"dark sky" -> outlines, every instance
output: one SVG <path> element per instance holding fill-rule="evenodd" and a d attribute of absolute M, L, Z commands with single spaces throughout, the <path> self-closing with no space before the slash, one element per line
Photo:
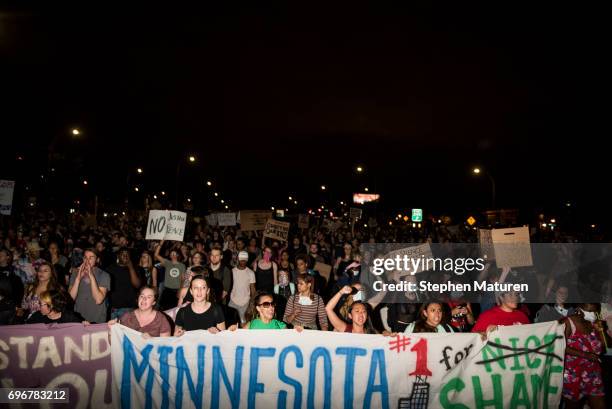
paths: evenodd
<path fill-rule="evenodd" d="M 486 207 L 490 199 L 489 182 L 471 177 L 468 169 L 476 163 L 488 169 L 497 182 L 498 205 L 554 209 L 569 200 L 590 212 L 606 208 L 596 191 L 607 174 L 607 152 L 600 138 L 604 137 L 602 93 L 604 62 L 607 52 L 601 12 L 592 10 L 521 7 L 510 9 L 456 6 L 404 10 L 375 7 L 336 10 L 271 8 L 191 10 L 171 7 L 139 9 L 50 9 L 6 9 L 0 13 L 0 54 L 3 76 L 0 132 L 4 144 L 2 177 L 31 178 L 46 169 L 49 150 L 78 164 L 75 172 L 67 166 L 66 195 L 77 195 L 79 177 L 87 177 L 108 200 L 119 200 L 125 190 L 128 167 L 143 166 L 146 176 L 139 179 L 147 191 L 173 190 L 177 163 L 181 155 L 197 154 L 198 166 L 181 168 L 182 190 L 195 191 L 205 178 L 212 177 L 222 195 L 237 207 L 284 205 L 290 193 L 314 207 L 321 199 L 318 187 L 323 183 L 331 187 L 327 200 L 347 200 L 350 192 L 367 185 L 383 194 L 382 206 L 392 209 L 416 207 L 461 211 Z M 81 138 L 72 141 L 68 130 L 77 125 L 84 132 Z M 360 180 L 351 171 L 358 162 L 367 168 Z M 13 163 L 17 153 L 25 155 L 26 163 Z"/>

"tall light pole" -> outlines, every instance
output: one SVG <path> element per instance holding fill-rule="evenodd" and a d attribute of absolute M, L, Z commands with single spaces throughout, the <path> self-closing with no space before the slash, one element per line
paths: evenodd
<path fill-rule="evenodd" d="M 492 210 L 496 210 L 496 186 L 495 181 L 491 174 L 488 172 L 483 171 L 480 167 L 476 167 L 471 170 L 473 174 L 478 176 L 482 174 L 486 175 L 491 183 L 492 205 Z"/>

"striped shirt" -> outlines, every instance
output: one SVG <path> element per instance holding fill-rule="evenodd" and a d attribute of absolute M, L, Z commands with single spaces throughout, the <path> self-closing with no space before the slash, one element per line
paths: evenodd
<path fill-rule="evenodd" d="M 291 295 L 291 296 L 288 299 L 283 319 L 283 321 L 288 322 L 288 318 L 293 314 L 296 309 L 301 309 L 301 311 L 290 324 L 303 326 L 307 328 L 316 329 L 317 317 L 321 327 L 328 327 L 328 319 L 325 310 L 325 306 L 321 297 L 313 293 L 314 299 L 311 305 L 303 305 L 299 304 L 299 294 Z"/>

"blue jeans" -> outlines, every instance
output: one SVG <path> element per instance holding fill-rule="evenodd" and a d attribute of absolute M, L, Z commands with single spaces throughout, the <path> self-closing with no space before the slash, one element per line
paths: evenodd
<path fill-rule="evenodd" d="M 112 320 L 115 319 L 119 319 L 126 313 L 133 311 L 133 308 L 116 308 L 111 309 L 111 315 L 110 319 Z"/>

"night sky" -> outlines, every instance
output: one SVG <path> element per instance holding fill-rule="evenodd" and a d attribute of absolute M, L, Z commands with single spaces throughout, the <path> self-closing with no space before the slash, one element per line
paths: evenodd
<path fill-rule="evenodd" d="M 473 164 L 487 169 L 496 179 L 498 206 L 555 212 L 569 201 L 583 214 L 596 215 L 606 210 L 601 183 L 609 176 L 607 151 L 604 147 L 602 80 L 608 46 L 604 45 L 603 13 L 593 10 L 521 7 L 509 9 L 456 6 L 403 10 L 387 8 L 299 9 L 278 8 L 214 9 L 147 8 L 128 10 L 114 8 L 62 9 L 50 9 L 5 9 L 0 12 L 0 54 L 3 83 L 1 93 L 2 177 L 30 183 L 48 170 L 50 152 L 63 176 L 53 193 L 75 199 L 80 193 L 79 178 L 87 178 L 105 200 L 120 203 L 126 188 L 126 175 L 140 165 L 146 174 L 130 179 L 148 192 L 165 190 L 173 194 L 178 159 L 194 153 L 198 164 L 181 167 L 181 190 L 205 195 L 203 181 L 211 177 L 220 193 L 235 208 L 283 206 L 291 194 L 310 207 L 323 201 L 349 200 L 349 194 L 366 186 L 382 194 L 381 208 L 392 210 L 421 207 L 428 211 L 467 212 L 490 205 L 489 180 L 470 175 Z M 84 133 L 74 140 L 69 133 L 76 126 Z M 353 171 L 358 163 L 367 171 L 358 178 Z M 329 185 L 329 192 L 322 198 L 319 185 Z"/>

